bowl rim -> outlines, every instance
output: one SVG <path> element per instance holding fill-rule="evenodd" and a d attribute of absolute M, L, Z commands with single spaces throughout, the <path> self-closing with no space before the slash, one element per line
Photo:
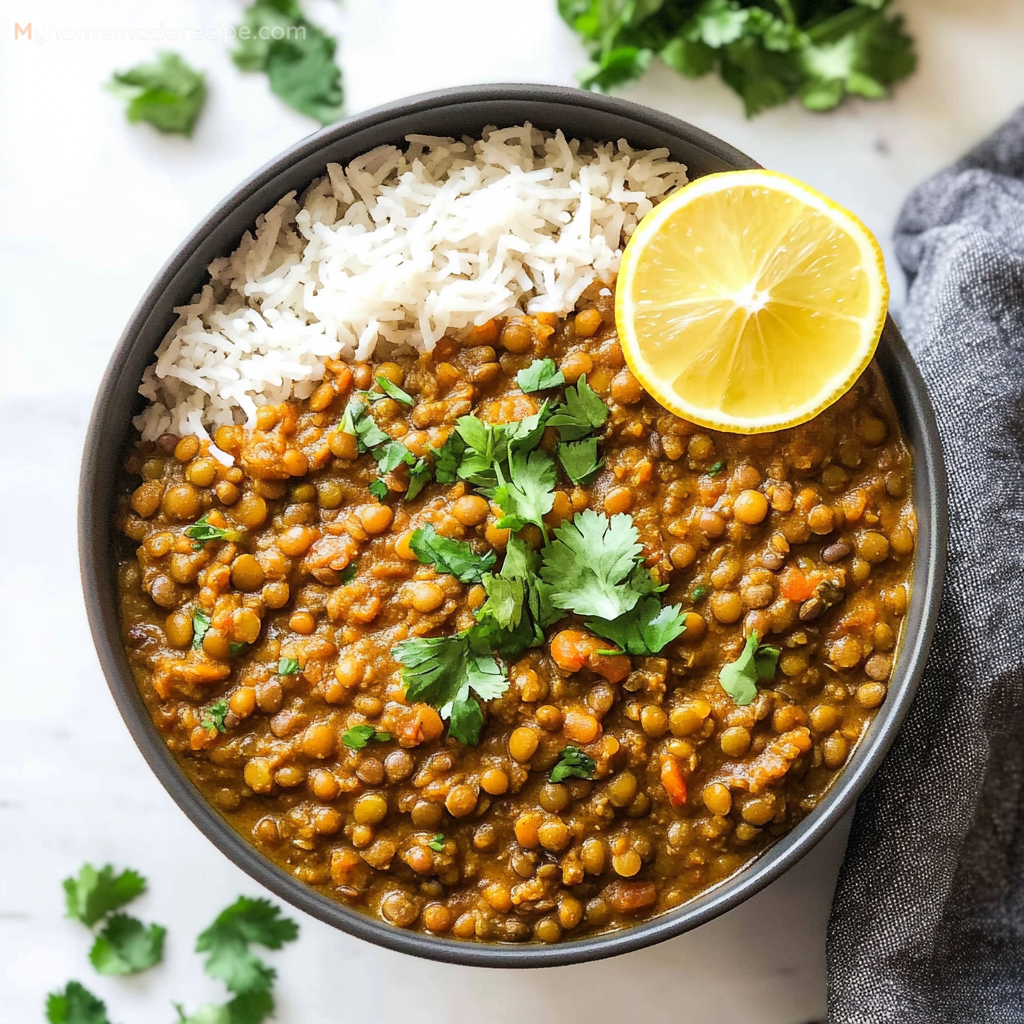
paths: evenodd
<path fill-rule="evenodd" d="M 914 433 L 914 487 L 919 536 L 907 622 L 890 681 L 889 695 L 850 762 L 815 809 L 787 833 L 732 876 L 679 907 L 623 929 L 551 945 L 482 943 L 431 936 L 394 927 L 331 900 L 273 863 L 248 842 L 207 802 L 177 763 L 153 723 L 127 665 L 121 642 L 116 598 L 103 583 L 112 575 L 107 555 L 111 526 L 101 512 L 106 507 L 100 459 L 112 396 L 124 388 L 123 369 L 137 337 L 201 241 L 234 209 L 295 165 L 340 139 L 409 115 L 462 104 L 510 101 L 553 104 L 612 114 L 671 135 L 736 168 L 758 167 L 751 158 L 706 132 L 672 116 L 624 99 L 558 86 L 516 83 L 466 86 L 435 91 L 393 101 L 313 133 L 276 156 L 226 196 L 188 236 L 160 270 L 133 313 L 114 350 L 97 393 L 85 441 L 80 477 L 78 533 L 81 577 L 90 628 L 103 673 L 123 719 L 147 763 L 184 813 L 238 867 L 287 903 L 340 930 L 388 949 L 447 963 L 498 968 L 556 966 L 595 960 L 637 950 L 686 932 L 735 907 L 777 878 L 814 847 L 852 806 L 881 763 L 907 713 L 921 678 L 936 623 L 946 560 L 947 484 L 936 420 L 922 377 L 892 318 L 888 317 L 876 358 L 887 383 L 909 443 Z"/>

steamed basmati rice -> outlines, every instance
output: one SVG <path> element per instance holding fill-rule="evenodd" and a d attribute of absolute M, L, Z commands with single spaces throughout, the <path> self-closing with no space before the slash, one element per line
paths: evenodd
<path fill-rule="evenodd" d="M 513 311 L 569 313 L 590 284 L 614 279 L 625 240 L 656 201 L 686 182 L 686 167 L 668 159 L 668 150 L 633 151 L 625 141 L 589 147 L 525 125 L 486 132 L 480 141 L 409 135 L 407 150 L 382 145 L 343 167 L 333 163 L 299 200 L 293 191 L 257 220 L 255 236 L 247 231 L 235 252 L 210 264 L 210 280 L 190 304 L 177 308 L 178 319 L 162 341 L 139 389 L 151 403 L 135 421 L 145 440 L 167 432 L 205 436 L 219 425 L 253 421 L 258 406 L 312 394 L 328 358 L 368 359 L 379 345 L 430 352 L 440 338 Z"/>

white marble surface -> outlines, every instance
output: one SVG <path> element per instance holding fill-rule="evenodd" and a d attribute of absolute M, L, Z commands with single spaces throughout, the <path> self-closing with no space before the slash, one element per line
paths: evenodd
<path fill-rule="evenodd" d="M 151 775 L 119 718 L 96 665 L 77 582 L 75 480 L 91 398 L 116 339 L 147 283 L 187 231 L 240 179 L 315 127 L 271 97 L 261 76 L 236 73 L 220 42 L 189 41 L 175 46 L 210 75 L 209 105 L 192 142 L 127 125 L 118 104 L 98 86 L 113 71 L 150 55 L 151 41 L 31 43 L 14 37 L 11 23 L 73 27 L 211 26 L 234 23 L 241 4 L 225 0 L 1 0 L 0 5 L 0 233 L 0 346 L 0 603 L 3 667 L 0 704 L 0 1019 L 13 1022 L 40 1021 L 44 993 L 78 977 L 107 1001 L 113 1020 L 128 1024 L 170 1021 L 175 998 L 191 1007 L 221 994 L 203 975 L 190 945 L 215 908 L 259 888 L 218 853 L 187 821 Z M 303 917 L 301 940 L 275 959 L 282 1024 L 394 1024 L 413 1011 L 421 1024 L 522 1021 L 600 1024 L 641 1016 L 651 1024 L 799 1024 L 825 1016 L 824 938 L 829 902 L 845 839 L 842 827 L 790 873 L 750 902 L 688 936 L 613 961 L 546 971 L 494 972 L 431 964 L 373 948 Z M 1024 6 L 1017 0 L 905 0 L 900 4 L 920 45 L 921 69 L 890 103 L 855 102 L 825 117 L 792 106 L 746 121 L 734 96 L 713 79 L 688 84 L 660 67 L 626 95 L 695 122 L 773 167 L 801 176 L 862 215 L 887 247 L 896 212 L 907 191 L 1005 118 L 1024 94 Z M 340 26 L 350 111 L 356 112 L 407 94 L 476 81 L 535 81 L 571 84 L 583 57 L 549 0 L 352 0 L 342 9 L 324 0 L 312 5 L 318 17 Z M 135 866 L 149 876 L 152 890 L 132 910 L 170 927 L 166 961 L 160 969 L 130 980 L 96 978 L 85 959 L 89 938 L 80 926 L 62 919 L 60 880 L 85 860 Z M 903 285 L 890 257 L 897 306 Z M 45 501 L 46 526 L 34 522 Z"/>

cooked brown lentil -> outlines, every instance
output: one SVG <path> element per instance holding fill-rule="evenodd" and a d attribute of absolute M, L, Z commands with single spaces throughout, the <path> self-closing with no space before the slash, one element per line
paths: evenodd
<path fill-rule="evenodd" d="M 740 869 L 817 805 L 884 700 L 906 600 L 916 528 L 910 497 L 910 460 L 883 382 L 872 367 L 842 400 L 807 425 L 773 435 L 739 436 L 705 431 L 659 408 L 625 367 L 613 328 L 612 297 L 592 293 L 566 322 L 518 317 L 460 341 L 446 337 L 429 357 L 402 356 L 375 366 L 328 362 L 326 379 L 309 400 L 260 409 L 255 430 L 222 426 L 214 439 L 237 463 L 225 468 L 195 437 L 163 438 L 131 452 L 117 522 L 126 540 L 119 566 L 124 642 L 151 715 L 190 778 L 265 855 L 321 892 L 396 926 L 480 941 L 545 942 L 619 928 L 678 905 Z M 495 507 L 463 485 L 430 485 L 406 504 L 404 468 L 385 478 L 393 498 L 377 504 L 366 491 L 377 469 L 336 426 L 351 390 L 380 374 L 412 394 L 414 407 L 382 400 L 374 414 L 381 428 L 420 454 L 443 444 L 457 417 L 471 412 L 495 422 L 522 419 L 540 404 L 515 385 L 515 373 L 536 357 L 554 357 L 570 380 L 585 374 L 612 411 L 600 444 L 604 468 L 589 487 L 561 486 L 548 522 L 552 527 L 584 508 L 633 516 L 648 564 L 669 585 L 664 599 L 683 605 L 687 631 L 657 657 L 622 658 L 622 673 L 573 661 L 582 632 L 568 629 L 511 665 L 508 692 L 488 704 L 480 745 L 471 748 L 448 738 L 434 708 L 407 702 L 391 649 L 399 640 L 465 629 L 484 594 L 417 561 L 409 542 L 414 529 L 430 522 L 439 534 L 502 552 L 509 531 L 497 528 Z M 717 682 L 720 667 L 736 658 L 752 628 L 782 651 L 777 675 L 748 707 L 735 705 Z M 579 745 L 596 762 L 595 779 L 548 780 L 561 750 Z M 245 537 L 195 547 L 183 531 L 202 514 Z M 392 738 L 353 750 L 340 739 L 347 729 L 367 723 Z M 201 726 L 203 707 L 223 697 L 229 705 L 223 734 Z M 299 672 L 279 674 L 281 658 L 297 659 Z M 210 619 L 197 641 L 194 611 Z"/>

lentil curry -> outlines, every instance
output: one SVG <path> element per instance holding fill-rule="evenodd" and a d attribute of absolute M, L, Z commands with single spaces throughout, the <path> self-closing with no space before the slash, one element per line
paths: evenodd
<path fill-rule="evenodd" d="M 320 892 L 396 926 L 465 939 L 545 942 L 613 930 L 675 907 L 735 873 L 816 806 L 883 702 L 907 600 L 916 529 L 909 490 L 910 462 L 885 386 L 874 367 L 833 407 L 803 426 L 775 434 L 743 436 L 705 431 L 661 409 L 623 366 L 609 290 L 594 288 L 565 321 L 543 315 L 490 322 L 461 339 L 443 338 L 433 353 L 362 365 L 328 361 L 325 379 L 309 399 L 259 408 L 255 428 L 221 427 L 214 442 L 235 460 L 227 467 L 196 437 L 166 435 L 130 453 L 117 525 L 126 540 L 119 566 L 123 635 L 133 670 L 157 727 L 195 785 L 259 851 Z"/>

